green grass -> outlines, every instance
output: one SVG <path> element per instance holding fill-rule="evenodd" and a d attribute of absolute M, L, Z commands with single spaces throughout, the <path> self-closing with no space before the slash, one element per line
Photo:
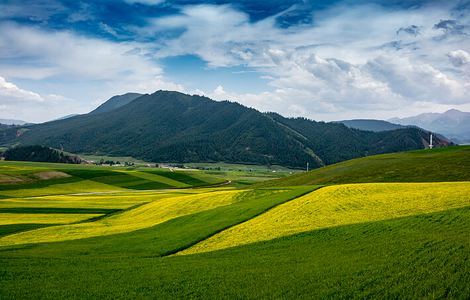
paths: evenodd
<path fill-rule="evenodd" d="M 147 168 L 132 168 L 32 163 L 0 162 L 0 175 L 25 178 L 22 184 L 0 184 L 0 214 L 5 225 L 0 225 L 0 299 L 167 298 L 275 298 L 455 298 L 470 299 L 470 205 L 467 190 L 469 181 L 470 161 L 470 146 L 427 151 L 417 151 L 364 158 L 261 184 L 260 181 L 287 175 L 290 170 L 250 170 L 251 167 L 220 166 L 221 170 L 187 171 Z M 245 228 L 249 234 L 236 235 L 238 240 L 253 239 L 248 243 L 236 243 L 230 247 L 208 248 L 195 254 L 189 254 L 192 250 L 217 237 L 238 229 Z M 35 174 L 44 171 L 57 171 L 69 174 L 68 178 L 39 180 Z M 344 182 L 415 182 L 399 183 L 336 185 Z M 230 185 L 208 187 L 227 180 L 233 181 Z M 447 183 L 433 183 L 433 181 L 456 181 Z"/>
<path fill-rule="evenodd" d="M 24 231 L 32 230 L 42 228 L 44 227 L 56 225 L 57 224 L 10 224 L 8 225 L 0 225 L 0 237 Z"/>
<path fill-rule="evenodd" d="M 175 171 L 171 171 L 167 169 L 145 168 L 104 167 L 98 166 L 24 162 L 0 162 L 0 174 L 6 178 L 18 178 L 23 182 L 0 183 L 0 198 L 23 197 L 69 194 L 91 192 L 106 192 L 130 190 L 150 190 L 176 188 L 187 188 L 195 186 L 207 186 L 224 182 L 222 178 L 210 175 L 200 171 L 195 171 L 190 173 Z M 44 172 L 52 172 L 58 171 L 69 175 L 69 177 L 43 180 L 34 175 Z"/>
<path fill-rule="evenodd" d="M 470 181 L 470 146 L 456 146 L 445 148 L 436 148 L 432 150 L 423 150 L 379 155 L 356 159 L 351 160 L 332 165 L 284 178 L 261 183 L 257 186 L 287 186 L 317 184 L 360 183 L 373 182 L 431 182 L 454 181 Z"/>
<path fill-rule="evenodd" d="M 385 221 L 344 226 L 320 230 L 237 248 L 205 254 L 171 257 L 157 257 L 149 250 L 142 252 L 149 240 L 137 245 L 125 245 L 124 249 L 113 247 L 120 244 L 95 243 L 93 248 L 81 247 L 76 243 L 63 251 L 55 245 L 16 248 L 1 251 L 0 295 L 7 299 L 68 298 L 181 298 L 363 298 L 446 298 L 465 299 L 470 297 L 470 240 L 467 235 L 470 224 L 470 207 Z"/>

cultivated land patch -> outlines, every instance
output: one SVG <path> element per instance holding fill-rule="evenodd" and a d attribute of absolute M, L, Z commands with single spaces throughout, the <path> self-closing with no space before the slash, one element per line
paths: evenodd
<path fill-rule="evenodd" d="M 62 214 L 60 213 L 2 213 L 0 210 L 0 225 L 27 224 L 63 224 L 72 223 L 89 219 L 101 216 L 103 214 L 71 213 Z M 0 240 L 0 246 L 2 243 Z"/>
<path fill-rule="evenodd" d="M 194 246 L 179 253 L 180 254 L 190 254 L 218 250 L 263 241 L 318 229 L 342 225 L 383 220 L 456 208 L 470 206 L 470 182 L 455 182 L 453 183 L 390 183 L 356 184 L 329 186 L 318 190 L 272 209 L 264 214 L 241 224 L 228 229 Z"/>
<path fill-rule="evenodd" d="M 70 175 L 63 172 L 55 171 L 46 171 L 42 172 L 38 172 L 33 175 L 41 180 L 46 180 L 50 179 L 63 178 L 70 177 Z"/>
<path fill-rule="evenodd" d="M 134 209 L 93 222 L 69 225 L 49 227 L 7 236 L 0 238 L 0 246 L 6 246 L 20 244 L 63 241 L 123 233 L 137 230 L 157 225 L 171 219 L 199 212 L 220 206 L 227 205 L 237 201 L 236 195 L 243 191 L 220 191 L 199 194 L 164 198 L 145 204 Z"/>

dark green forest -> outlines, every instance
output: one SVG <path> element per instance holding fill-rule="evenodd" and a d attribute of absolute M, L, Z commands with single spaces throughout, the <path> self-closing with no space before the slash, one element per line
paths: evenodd
<path fill-rule="evenodd" d="M 41 162 L 64 163 L 78 164 L 82 162 L 79 157 L 68 155 L 63 153 L 59 151 L 48 147 L 37 145 L 32 145 L 30 146 L 19 146 L 7 149 L 3 154 L 3 158 L 8 161 L 26 161 Z"/>

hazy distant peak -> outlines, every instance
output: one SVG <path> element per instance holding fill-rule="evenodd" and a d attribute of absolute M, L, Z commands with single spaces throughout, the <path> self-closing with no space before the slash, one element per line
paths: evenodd
<path fill-rule="evenodd" d="M 117 95 L 112 97 L 90 113 L 90 114 L 94 114 L 108 112 L 116 109 L 128 104 L 138 98 L 144 95 L 142 94 L 129 92 L 122 95 Z"/>
<path fill-rule="evenodd" d="M 27 122 L 22 120 L 8 119 L 0 119 L 0 124 L 9 125 L 24 125 L 29 123 Z"/>

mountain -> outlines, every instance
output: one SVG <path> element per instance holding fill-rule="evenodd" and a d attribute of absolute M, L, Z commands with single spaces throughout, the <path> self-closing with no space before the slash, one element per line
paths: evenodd
<path fill-rule="evenodd" d="M 66 119 L 71 118 L 80 115 L 78 114 L 71 114 L 61 117 L 58 118 L 51 121 L 65 120 L 63 119 Z"/>
<path fill-rule="evenodd" d="M 369 119 L 355 119 L 351 120 L 347 120 L 337 121 L 337 123 L 341 123 L 350 128 L 353 128 L 361 130 L 378 132 L 399 129 L 404 128 L 405 126 L 381 120 Z"/>
<path fill-rule="evenodd" d="M 403 118 L 393 118 L 388 121 L 404 125 L 413 125 L 421 127 L 431 131 L 440 133 L 458 143 L 463 143 L 470 144 L 470 112 L 463 112 L 455 109 L 451 109 L 443 113 L 426 113 L 411 117 Z"/>
<path fill-rule="evenodd" d="M 6 144 L 43 145 L 76 153 L 103 154 L 118 156 L 130 156 L 156 162 L 221 162 L 263 164 L 276 164 L 293 167 L 304 167 L 308 161 L 312 168 L 334 163 L 352 158 L 375 154 L 425 148 L 427 145 L 428 133 L 415 127 L 383 132 L 368 132 L 348 128 L 342 124 L 317 122 L 302 118 L 288 118 L 272 113 L 263 113 L 236 103 L 227 101 L 217 102 L 205 97 L 188 95 L 176 92 L 159 91 L 149 95 L 143 95 L 117 108 L 99 113 L 95 111 L 89 114 L 52 122 L 0 131 L 0 144 Z M 448 145 L 446 141 L 436 138 L 435 145 Z M 111 104 L 115 104 L 115 99 L 110 98 Z M 105 103 L 101 107 L 112 107 Z"/>
<path fill-rule="evenodd" d="M 107 101 L 102 104 L 97 108 L 90 113 L 90 114 L 94 114 L 108 112 L 116 109 L 125 105 L 142 96 L 144 94 L 134 93 L 126 93 L 126 94 L 114 96 Z"/>
<path fill-rule="evenodd" d="M 9 125 L 24 125 L 29 123 L 21 120 L 7 119 L 0 119 L 0 124 Z"/>

